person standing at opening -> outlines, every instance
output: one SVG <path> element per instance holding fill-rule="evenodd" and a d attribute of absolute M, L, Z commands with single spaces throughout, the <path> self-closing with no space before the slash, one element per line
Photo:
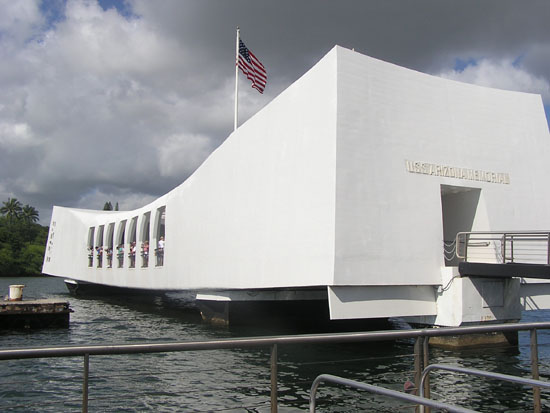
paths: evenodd
<path fill-rule="evenodd" d="M 164 249 L 165 243 L 164 238 L 165 237 L 161 236 L 158 241 L 157 250 L 157 264 L 158 266 L 162 266 L 163 265 Z"/>

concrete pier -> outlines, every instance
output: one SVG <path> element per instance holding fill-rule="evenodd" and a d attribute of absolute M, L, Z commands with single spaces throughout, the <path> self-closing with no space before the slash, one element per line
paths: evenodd
<path fill-rule="evenodd" d="M 429 338 L 429 345 L 436 347 L 450 349 L 460 349 L 491 346 L 491 347 L 506 346 L 518 346 L 518 334 L 516 330 L 512 332 L 495 332 L 480 334 L 472 334 L 456 336 L 438 336 Z"/>
<path fill-rule="evenodd" d="M 71 310 L 69 306 L 69 302 L 52 299 L 39 299 L 37 300 L 14 301 L 4 300 L 0 300 L 0 329 L 6 329 L 27 328 L 29 329 L 51 327 L 68 327 L 69 323 Z"/>

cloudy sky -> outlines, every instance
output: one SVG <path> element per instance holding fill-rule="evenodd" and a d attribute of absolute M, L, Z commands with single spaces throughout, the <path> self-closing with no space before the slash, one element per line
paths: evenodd
<path fill-rule="evenodd" d="M 470 83 L 541 94 L 548 114 L 550 109 L 550 1 L 466 0 L 300 0 L 263 1 L 259 0 L 108 0 L 0 0 L 0 202 L 14 197 L 39 209 L 42 224 L 48 225 L 53 205 L 101 209 L 106 201 L 118 202 L 121 210 L 138 208 L 182 183 L 233 130 L 235 30 L 240 25 L 242 39 L 268 69 L 268 83 L 263 96 L 251 88 L 243 76 L 240 81 L 240 120 L 245 121 L 303 74 L 336 44 L 409 68 Z"/>

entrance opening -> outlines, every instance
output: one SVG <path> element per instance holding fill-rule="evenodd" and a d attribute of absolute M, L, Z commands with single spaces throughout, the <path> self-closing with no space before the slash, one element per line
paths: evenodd
<path fill-rule="evenodd" d="M 441 198 L 443 226 L 443 235 L 446 266 L 458 266 L 458 260 L 455 254 L 456 248 L 455 241 L 458 232 L 467 232 L 473 230 L 474 222 L 480 199 L 481 189 L 477 188 L 464 187 L 445 185 L 441 185 Z"/>

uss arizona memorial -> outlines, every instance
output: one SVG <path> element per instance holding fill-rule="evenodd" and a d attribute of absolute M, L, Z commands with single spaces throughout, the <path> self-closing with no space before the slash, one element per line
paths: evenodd
<path fill-rule="evenodd" d="M 43 272 L 68 279 L 72 286 L 100 285 L 136 289 L 194 291 L 209 315 L 229 321 L 232 306 L 262 302 L 322 303 L 333 320 L 394 317 L 399 316 L 413 322 L 445 326 L 520 319 L 522 309 L 550 308 L 550 286 L 544 279 L 523 278 L 521 273 L 501 277 L 460 274 L 459 262 L 509 263 L 514 237 L 527 239 L 526 253 L 548 265 L 544 241 L 550 237 L 535 231 L 550 229 L 550 139 L 541 96 L 470 85 L 428 75 L 387 63 L 337 46 L 302 77 L 229 136 L 185 182 L 148 205 L 132 211 L 94 211 L 54 206 Z M 148 242 L 151 246 L 148 254 L 140 248 Z M 160 237 L 167 241 L 158 249 Z"/>

